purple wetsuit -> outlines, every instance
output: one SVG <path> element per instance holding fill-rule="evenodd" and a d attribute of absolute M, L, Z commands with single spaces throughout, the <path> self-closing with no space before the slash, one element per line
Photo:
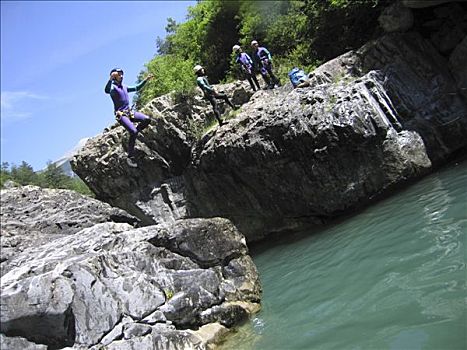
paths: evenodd
<path fill-rule="evenodd" d="M 255 53 L 255 59 L 259 64 L 261 74 L 266 83 L 272 88 L 275 84 L 280 85 L 280 81 L 274 74 L 272 70 L 272 58 L 270 52 L 264 47 L 259 47 Z"/>
<path fill-rule="evenodd" d="M 259 90 L 260 88 L 259 82 L 257 80 L 256 75 L 253 69 L 253 62 L 249 55 L 246 53 L 242 52 L 238 54 L 236 58 L 236 62 L 240 64 L 242 67 L 244 73 L 251 86 L 254 91 Z"/>
<path fill-rule="evenodd" d="M 110 95 L 114 104 L 114 109 L 119 123 L 124 126 L 126 130 L 130 133 L 128 148 L 128 156 L 132 157 L 134 153 L 134 148 L 136 139 L 138 132 L 142 130 L 150 124 L 150 118 L 142 113 L 136 111 L 132 113 L 129 102 L 129 92 L 138 92 L 145 84 L 147 80 L 144 80 L 135 86 L 127 86 L 122 84 L 118 84 L 115 80 L 109 80 L 104 91 Z M 132 122 L 137 122 L 139 126 L 137 126 Z M 125 113 L 117 113 L 119 112 L 127 112 Z"/>
<path fill-rule="evenodd" d="M 236 62 L 240 63 L 248 73 L 252 74 L 253 63 L 250 57 L 247 53 L 241 52 L 241 53 L 237 55 Z"/>

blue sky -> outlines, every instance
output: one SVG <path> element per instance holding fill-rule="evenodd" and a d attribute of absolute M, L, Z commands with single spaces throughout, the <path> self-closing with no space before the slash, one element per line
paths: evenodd
<path fill-rule="evenodd" d="M 1 161 L 18 164 L 26 160 L 36 171 L 44 168 L 49 160 L 57 160 L 73 148 L 83 138 L 95 136 L 108 126 L 114 123 L 113 106 L 109 96 L 103 92 L 111 68 L 120 67 L 125 70 L 125 83 L 131 85 L 135 82 L 139 73 L 156 52 L 156 38 L 164 36 L 168 16 L 180 23 L 186 19 L 188 6 L 195 5 L 195 1 L 1 1 Z"/>

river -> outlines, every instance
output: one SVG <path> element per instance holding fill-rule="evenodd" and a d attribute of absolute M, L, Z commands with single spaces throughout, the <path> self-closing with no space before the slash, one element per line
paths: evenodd
<path fill-rule="evenodd" d="M 357 214 L 314 232 L 301 233 L 283 238 L 276 238 L 252 247 L 251 252 L 259 271 L 263 288 L 262 310 L 223 344 L 222 350 L 354 349 L 427 350 L 467 349 L 467 271 L 467 160 L 460 163 L 453 163 L 390 197 L 374 204 Z"/>

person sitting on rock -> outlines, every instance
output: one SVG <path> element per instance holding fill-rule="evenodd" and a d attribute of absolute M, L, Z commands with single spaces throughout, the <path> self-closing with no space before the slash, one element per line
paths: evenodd
<path fill-rule="evenodd" d="M 134 149 L 136 138 L 139 132 L 148 126 L 150 122 L 150 118 L 142 113 L 134 111 L 130 108 L 129 97 L 128 92 L 137 92 L 153 77 L 151 74 L 135 86 L 127 86 L 122 84 L 123 80 L 123 70 L 119 68 L 113 68 L 110 73 L 110 77 L 105 87 L 105 93 L 110 94 L 114 107 L 115 116 L 119 124 L 121 124 L 130 134 L 128 150 L 127 164 L 132 167 L 137 167 L 134 157 Z M 137 127 L 134 123 L 138 123 Z"/>
<path fill-rule="evenodd" d="M 260 72 L 263 78 L 267 85 L 265 89 L 273 89 L 275 85 L 279 86 L 281 85 L 279 80 L 274 74 L 272 68 L 272 58 L 270 52 L 264 47 L 259 47 L 258 41 L 254 40 L 250 43 L 254 51 L 254 59 L 260 68 Z"/>
<path fill-rule="evenodd" d="M 259 90 L 260 86 L 254 71 L 254 67 L 253 62 L 249 55 L 243 51 L 239 45 L 234 45 L 232 49 L 235 54 L 236 52 L 236 62 L 239 63 L 244 74 L 250 84 L 251 88 L 255 91 Z"/>
<path fill-rule="evenodd" d="M 215 116 L 220 126 L 224 124 L 221 118 L 221 114 L 218 108 L 217 99 L 221 99 L 225 101 L 230 107 L 236 110 L 238 107 L 232 104 L 232 103 L 229 99 L 225 93 L 216 92 L 214 88 L 210 85 L 206 76 L 204 68 L 200 65 L 196 65 L 194 68 L 194 71 L 197 77 L 197 85 L 200 87 L 204 94 L 204 96 L 211 104 L 213 108 Z"/>

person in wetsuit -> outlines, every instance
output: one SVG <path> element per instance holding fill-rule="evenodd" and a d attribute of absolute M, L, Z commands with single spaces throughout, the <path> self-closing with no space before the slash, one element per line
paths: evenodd
<path fill-rule="evenodd" d="M 110 73 L 110 77 L 105 87 L 105 93 L 110 94 L 114 107 L 115 116 L 118 122 L 130 133 L 127 162 L 130 167 L 137 167 L 137 164 L 134 158 L 134 149 L 136 138 L 139 132 L 148 126 L 150 122 L 150 118 L 142 113 L 136 111 L 132 111 L 130 107 L 129 97 L 128 93 L 133 92 L 137 92 L 142 89 L 148 80 L 153 79 L 151 74 L 135 86 L 129 86 L 123 85 L 123 70 L 119 68 L 113 68 Z"/>
<path fill-rule="evenodd" d="M 196 65 L 194 68 L 194 71 L 197 77 L 196 83 L 200 87 L 204 94 L 204 96 L 211 104 L 213 108 L 215 116 L 220 126 L 224 124 L 221 118 L 221 114 L 218 108 L 216 99 L 221 99 L 225 101 L 230 107 L 236 110 L 239 108 L 232 104 L 227 95 L 223 93 L 216 92 L 214 88 L 210 85 L 206 76 L 204 68 L 200 65 Z"/>
<path fill-rule="evenodd" d="M 245 76 L 250 84 L 251 88 L 255 91 L 259 90 L 260 86 L 254 71 L 254 66 L 253 62 L 251 58 L 248 54 L 243 51 L 239 45 L 234 45 L 232 49 L 235 54 L 236 52 L 236 62 L 240 64 L 243 72 Z"/>
<path fill-rule="evenodd" d="M 250 43 L 254 51 L 253 59 L 256 62 L 260 69 L 260 72 L 263 78 L 267 85 L 266 89 L 273 89 L 275 85 L 279 86 L 281 85 L 279 79 L 274 75 L 273 70 L 272 61 L 272 57 L 269 51 L 264 47 L 260 47 L 257 41 L 255 39 Z"/>

